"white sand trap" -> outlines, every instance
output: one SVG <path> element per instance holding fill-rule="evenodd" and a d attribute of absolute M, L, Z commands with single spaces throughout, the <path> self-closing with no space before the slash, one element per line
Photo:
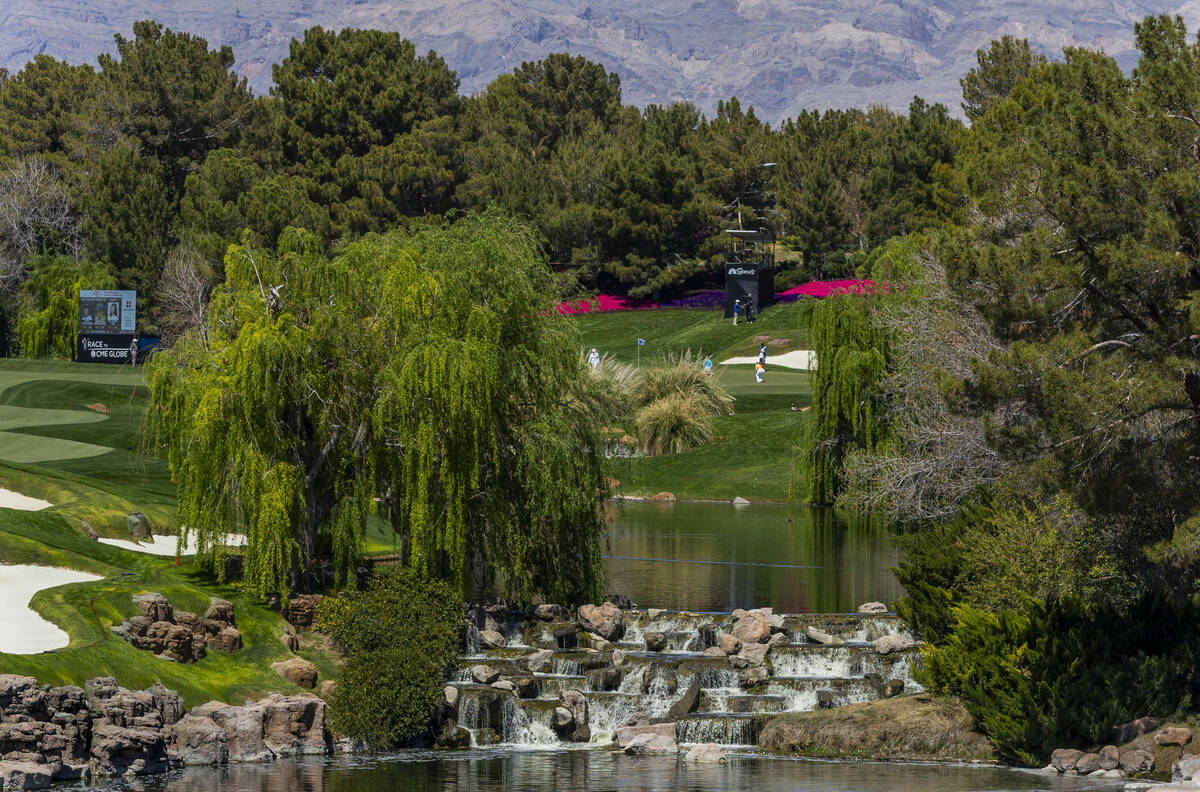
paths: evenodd
<path fill-rule="evenodd" d="M 802 370 L 815 370 L 817 366 L 815 350 L 794 350 L 789 352 L 778 354 L 773 354 L 768 350 L 767 363 L 768 369 L 773 366 Z M 721 365 L 754 365 L 758 360 L 757 356 L 746 356 L 744 357 L 735 357 L 721 361 Z"/>
<path fill-rule="evenodd" d="M 76 570 L 34 565 L 0 565 L 0 653 L 29 654 L 66 647 L 70 640 L 67 633 L 38 614 L 29 607 L 29 602 L 37 591 L 66 584 L 102 580 L 100 576 Z"/>
<path fill-rule="evenodd" d="M 190 537 L 190 542 L 178 549 L 178 537 L 173 535 L 169 536 L 156 535 L 140 543 L 129 540 L 99 538 L 99 542 L 138 552 L 161 556 L 168 556 L 173 557 L 177 555 L 193 555 L 196 550 L 195 539 L 194 535 Z M 246 537 L 238 534 L 229 534 L 226 538 L 226 546 L 243 547 L 247 542 Z"/>
<path fill-rule="evenodd" d="M 47 508 L 53 505 L 49 502 L 44 500 L 28 496 L 6 489 L 0 489 L 0 508 L 8 508 L 18 510 L 31 511 L 35 511 Z"/>

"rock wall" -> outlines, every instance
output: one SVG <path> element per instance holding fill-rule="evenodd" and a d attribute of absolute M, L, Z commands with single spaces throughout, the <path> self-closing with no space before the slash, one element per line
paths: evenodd
<path fill-rule="evenodd" d="M 146 775 L 181 766 L 272 759 L 279 756 L 326 753 L 332 747 L 325 723 L 325 701 L 311 694 L 288 696 L 276 694 L 246 706 L 232 706 L 213 701 L 185 713 L 180 695 L 159 684 L 138 692 L 121 687 L 112 676 L 89 679 L 84 687 L 39 685 L 33 677 L 0 674 L 0 790 L 44 788 L 57 780 L 85 780 L 94 775 Z"/>

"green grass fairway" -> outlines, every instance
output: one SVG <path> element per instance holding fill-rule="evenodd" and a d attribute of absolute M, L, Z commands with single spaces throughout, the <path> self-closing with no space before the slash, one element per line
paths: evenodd
<path fill-rule="evenodd" d="M 642 365 L 653 365 L 667 355 L 689 349 L 710 354 L 715 364 L 713 373 L 735 399 L 735 415 L 716 418 L 712 442 L 682 454 L 627 460 L 610 460 L 607 465 L 610 475 L 621 482 L 615 494 L 641 496 L 667 491 L 682 499 L 727 500 L 737 497 L 763 501 L 801 500 L 807 494 L 804 482 L 793 482 L 796 447 L 809 413 L 799 410 L 812 404 L 811 373 L 768 364 L 763 383 L 756 382 L 753 365 L 719 365 L 720 359 L 757 355 L 756 335 L 790 339 L 787 345 L 770 347 L 770 354 L 807 347 L 808 339 L 797 304 L 773 306 L 753 324 L 740 323 L 736 328 L 717 311 L 683 310 L 618 311 L 575 316 L 586 348 L 594 347 L 627 363 L 636 360 L 636 338 L 646 338 L 647 344 L 642 349 Z"/>
<path fill-rule="evenodd" d="M 273 691 L 298 691 L 271 671 L 268 663 L 291 655 L 280 639 L 284 624 L 281 617 L 235 587 L 223 586 L 190 562 L 177 567 L 173 559 L 139 554 L 87 539 L 82 525 L 85 521 L 101 535 L 128 538 L 126 516 L 135 510 L 146 513 L 160 534 L 174 531 L 175 493 L 164 461 L 140 453 L 137 436 L 146 400 L 142 371 L 125 367 L 0 359 L 0 486 L 50 501 L 55 506 L 36 512 L 0 509 L 0 563 L 59 565 L 105 576 L 103 581 L 68 585 L 39 592 L 31 602 L 34 610 L 66 631 L 72 640 L 66 649 L 35 655 L 0 654 L 0 671 L 27 674 L 49 684 L 79 684 L 96 675 L 114 675 L 125 687 L 142 688 L 159 681 L 181 693 L 188 707 L 215 699 L 237 704 Z M 136 649 L 112 633 L 109 627 L 136 613 L 132 595 L 152 590 L 166 595 L 177 608 L 204 613 L 211 595 L 233 600 L 245 648 L 232 656 L 214 652 L 194 664 L 178 665 Z M 323 678 L 333 676 L 335 660 L 331 654 L 315 649 L 299 653 L 316 664 Z M 106 415 L 86 407 L 99 402 L 109 407 Z"/>
<path fill-rule="evenodd" d="M 652 364 L 662 357 L 689 349 L 694 353 L 711 355 L 715 363 L 728 357 L 756 355 L 759 347 L 754 338 L 761 335 L 790 339 L 787 345 L 769 347 L 772 353 L 808 348 L 808 334 L 800 315 L 800 305 L 794 303 L 774 306 L 759 315 L 755 323 L 740 322 L 737 328 L 717 310 L 636 310 L 583 314 L 573 318 L 581 334 L 584 349 L 595 347 L 603 354 L 608 354 L 623 362 L 634 363 L 638 358 L 637 338 L 643 338 L 647 342 L 641 349 L 641 362 Z"/>
<path fill-rule="evenodd" d="M 717 420 L 714 440 L 699 448 L 679 454 L 624 460 L 610 460 L 608 468 L 610 475 L 620 482 L 617 494 L 647 497 L 663 491 L 672 492 L 677 498 L 692 500 L 730 500 L 738 496 L 753 501 L 787 501 L 792 483 L 794 450 L 805 414 L 788 411 L 728 416 Z"/>

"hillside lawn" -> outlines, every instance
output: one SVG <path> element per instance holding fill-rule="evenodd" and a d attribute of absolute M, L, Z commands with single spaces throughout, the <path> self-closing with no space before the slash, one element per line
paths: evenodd
<path fill-rule="evenodd" d="M 43 590 L 34 596 L 30 607 L 71 635 L 67 648 L 34 655 L 0 654 L 0 671 L 34 676 L 42 683 L 80 685 L 93 676 L 111 675 L 128 688 L 144 688 L 158 681 L 180 692 L 189 707 L 214 699 L 236 704 L 275 691 L 298 692 L 269 668 L 269 663 L 292 655 L 280 639 L 285 627 L 282 617 L 233 585 L 223 585 L 185 558 L 179 567 L 173 559 L 132 552 L 93 541 L 86 535 L 85 522 L 100 536 L 128 538 L 126 516 L 135 510 L 148 514 L 156 533 L 174 534 L 174 492 L 164 460 L 141 453 L 137 439 L 146 393 L 141 371 L 125 367 L 41 361 L 0 360 L 0 486 L 52 502 L 54 507 L 34 512 L 0 508 L 0 563 L 62 566 L 100 574 L 106 579 Z M 176 608 L 204 613 L 212 595 L 233 601 L 245 648 L 236 654 L 212 653 L 193 664 L 177 664 L 136 649 L 111 632 L 110 626 L 138 613 L 131 596 L 152 590 L 166 595 Z M 335 656 L 316 648 L 298 653 L 316 664 L 323 679 L 335 675 Z M 107 407 L 107 413 L 88 407 L 99 404 Z"/>
<path fill-rule="evenodd" d="M 689 351 L 712 356 L 715 374 L 735 399 L 734 415 L 717 417 L 712 442 L 682 454 L 607 461 L 609 475 L 619 483 L 613 494 L 641 498 L 668 491 L 680 499 L 705 500 L 797 501 L 808 495 L 806 483 L 795 478 L 795 456 L 802 428 L 810 413 L 802 410 L 812 404 L 810 373 L 770 365 L 770 354 L 808 347 L 808 335 L 797 303 L 770 307 L 752 324 L 741 322 L 735 327 L 716 310 L 662 310 L 616 311 L 575 316 L 585 350 L 595 347 L 625 363 L 637 361 L 637 337 L 647 340 L 641 354 L 641 365 L 655 365 L 670 356 Z M 787 344 L 768 347 L 768 366 L 763 383 L 756 383 L 752 365 L 722 366 L 720 360 L 757 354 L 756 335 L 789 339 Z M 633 434 L 633 425 L 619 427 Z"/>

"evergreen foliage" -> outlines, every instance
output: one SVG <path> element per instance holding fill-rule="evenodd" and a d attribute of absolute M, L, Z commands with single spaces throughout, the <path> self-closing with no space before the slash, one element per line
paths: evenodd
<path fill-rule="evenodd" d="M 315 628 L 330 635 L 345 655 L 331 704 L 331 725 L 337 733 L 362 740 L 375 750 L 397 746 L 428 731 L 432 716 L 441 697 L 442 679 L 459 649 L 463 606 L 461 596 L 448 584 L 406 567 L 381 567 L 363 593 L 324 600 L 319 607 Z"/>
<path fill-rule="evenodd" d="M 216 288 L 204 323 L 147 366 L 151 394 L 147 438 L 165 444 L 179 494 L 180 520 L 208 563 L 219 562 L 227 532 L 247 534 L 246 577 L 261 592 L 282 592 L 303 585 L 326 557 L 344 581 L 357 562 L 368 513 L 380 509 L 400 536 L 407 564 L 458 585 L 502 583 L 510 597 L 580 601 L 599 594 L 599 544 L 603 529 L 597 499 L 604 490 L 595 425 L 587 408 L 589 384 L 572 324 L 549 309 L 557 297 L 529 229 L 490 214 L 443 227 L 362 239 L 328 259 L 313 235 L 288 229 L 275 256 L 249 246 L 235 247 L 226 257 L 225 282 Z"/>
<path fill-rule="evenodd" d="M 1051 604 L 1029 599 L 1018 608 L 992 613 L 963 605 L 954 609 L 955 629 L 943 643 L 926 651 L 924 667 L 917 678 L 932 689 L 961 697 L 1002 757 L 1027 766 L 1042 765 L 1052 749 L 1066 745 L 1093 745 L 1107 743 L 1113 726 L 1140 717 L 1181 717 L 1193 709 L 1200 690 L 1193 663 L 1200 645 L 1196 606 L 1147 595 L 1128 611 L 1085 605 L 1073 598 Z"/>

